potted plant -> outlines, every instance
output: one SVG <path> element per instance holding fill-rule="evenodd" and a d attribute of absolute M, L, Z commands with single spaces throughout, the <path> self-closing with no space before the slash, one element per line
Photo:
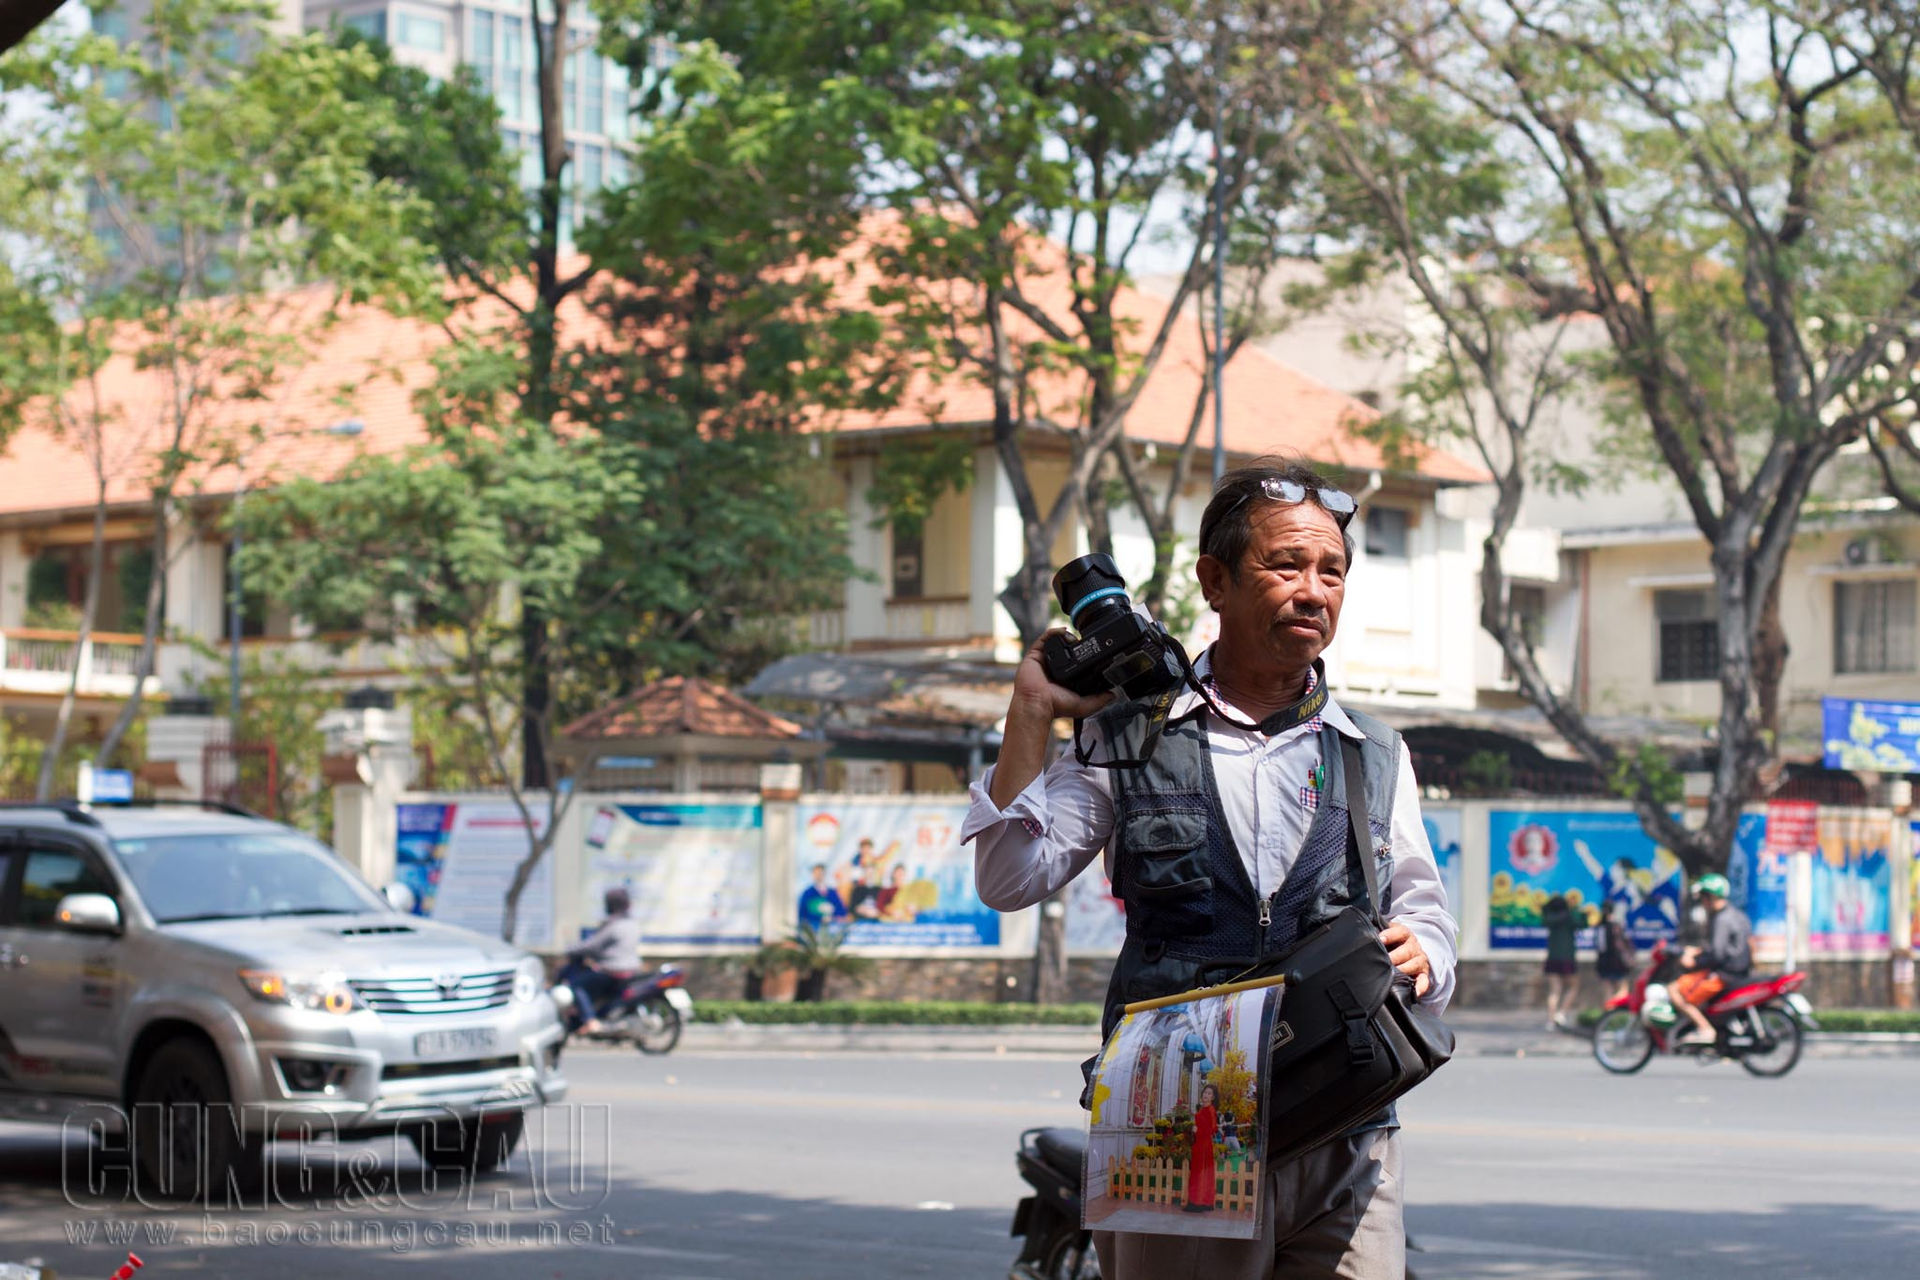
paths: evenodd
<path fill-rule="evenodd" d="M 788 941 L 796 953 L 799 979 L 795 1000 L 819 1002 L 824 999 L 827 980 L 833 974 L 858 977 L 870 972 L 875 965 L 871 959 L 847 952 L 844 948 L 851 926 L 818 925 L 802 923 Z"/>
<path fill-rule="evenodd" d="M 743 997 L 750 1001 L 786 1002 L 794 999 L 803 962 L 801 950 L 792 939 L 781 939 L 761 946 L 747 961 Z"/>

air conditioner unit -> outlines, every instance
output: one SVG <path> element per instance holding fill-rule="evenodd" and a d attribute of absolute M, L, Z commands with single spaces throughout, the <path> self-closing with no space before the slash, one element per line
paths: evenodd
<path fill-rule="evenodd" d="M 1875 549 L 1871 541 L 1865 538 L 1855 538 L 1847 542 L 1843 549 L 1843 562 L 1851 567 L 1870 563 L 1874 556 Z"/>

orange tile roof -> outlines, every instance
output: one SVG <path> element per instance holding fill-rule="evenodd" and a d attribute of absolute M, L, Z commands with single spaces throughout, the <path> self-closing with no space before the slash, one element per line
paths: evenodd
<path fill-rule="evenodd" d="M 208 412 L 203 440 L 220 444 L 204 452 L 245 458 L 245 486 L 261 487 L 287 477 L 331 475 L 359 453 L 395 453 L 427 439 L 412 397 L 433 378 L 432 356 L 450 341 L 445 329 L 361 306 L 346 311 L 321 339 L 315 358 L 297 368 L 264 400 L 222 402 Z M 1355 433 L 1376 411 L 1249 345 L 1227 365 L 1227 450 L 1243 456 L 1291 452 L 1315 462 L 1357 469 L 1388 468 L 1381 450 Z M 103 368 L 99 382 L 108 413 L 109 503 L 136 503 L 146 498 L 154 460 L 165 445 L 165 379 L 122 354 Z M 0 516 L 89 509 L 94 499 L 92 472 L 80 447 L 40 422 L 28 422 L 0 454 Z M 1204 352 L 1194 324 L 1183 321 L 1174 327 L 1164 355 L 1128 416 L 1128 438 L 1176 446 L 1184 437 L 1203 376 Z M 885 412 L 837 414 L 817 428 L 849 432 L 991 421 L 991 391 L 976 378 L 922 372 L 914 376 L 901 402 Z M 1041 411 L 1064 423 L 1077 423 L 1082 383 L 1068 374 L 1035 378 L 1034 394 Z M 1122 291 L 1118 310 L 1134 328 L 1133 345 L 1144 346 L 1165 311 L 1166 301 L 1131 287 Z M 1417 454 L 1416 474 L 1440 483 L 1479 483 L 1487 473 L 1440 450 Z M 197 466 L 178 494 L 223 495 L 241 488 L 242 468 L 229 462 Z M 1053 271 L 1022 282 L 1033 303 L 1065 322 L 1072 289 L 1064 271 Z M 862 305 L 879 274 L 860 250 L 854 250 L 839 288 L 851 305 Z M 285 297 L 285 326 L 307 323 L 325 306 L 324 292 L 313 290 Z M 562 313 L 565 326 L 597 339 L 605 336 L 576 293 Z M 505 305 L 489 300 L 466 307 L 461 320 L 484 328 L 507 318 Z M 326 426 L 353 417 L 365 424 L 357 438 L 326 434 Z M 1212 444 L 1210 416 L 1199 443 Z M 84 407 L 78 390 L 68 403 Z"/>
<path fill-rule="evenodd" d="M 561 737 L 578 741 L 649 739 L 682 735 L 764 739 L 789 739 L 799 736 L 802 726 L 767 712 L 725 688 L 697 678 L 675 676 L 649 684 L 563 728 Z"/>

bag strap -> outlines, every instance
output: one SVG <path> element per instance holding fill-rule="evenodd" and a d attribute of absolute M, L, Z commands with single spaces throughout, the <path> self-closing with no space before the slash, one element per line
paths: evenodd
<path fill-rule="evenodd" d="M 1340 734 L 1345 767 L 1347 808 L 1354 839 L 1354 852 L 1361 865 L 1365 883 L 1367 915 L 1380 927 L 1385 927 L 1379 909 L 1379 888 L 1372 843 L 1367 824 L 1364 773 L 1360 749 L 1349 737 Z"/>

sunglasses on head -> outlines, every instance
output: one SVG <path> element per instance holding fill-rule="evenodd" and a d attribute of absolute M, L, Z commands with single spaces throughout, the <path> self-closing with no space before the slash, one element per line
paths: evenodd
<path fill-rule="evenodd" d="M 1298 482 L 1277 477 L 1266 477 L 1259 482 L 1259 490 L 1268 500 L 1286 504 L 1297 504 L 1306 500 L 1310 493 L 1318 504 L 1333 517 L 1344 532 L 1357 509 L 1357 501 L 1352 495 L 1333 487 L 1321 487 L 1310 490 Z M 1228 508 L 1228 512 L 1235 510 L 1253 495 L 1249 490 Z"/>

